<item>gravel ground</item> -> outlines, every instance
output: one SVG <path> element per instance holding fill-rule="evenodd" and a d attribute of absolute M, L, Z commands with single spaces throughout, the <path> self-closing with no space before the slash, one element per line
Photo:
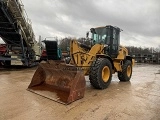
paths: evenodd
<path fill-rule="evenodd" d="M 84 98 L 74 102 L 69 105 L 63 105 L 43 97 L 35 94 L 26 90 L 31 80 L 36 68 L 21 68 L 17 69 L 13 68 L 5 69 L 0 69 L 0 120 L 9 120 L 7 119 L 16 120 L 76 120 L 136 120 L 134 119 L 143 120 L 160 120 L 160 65 L 136 64 L 133 70 L 133 74 L 130 82 L 119 82 L 116 74 L 113 75 L 112 81 L 110 85 L 107 89 L 103 90 L 97 90 L 92 87 L 89 82 L 88 77 L 86 77 L 86 84 L 87 82 L 86 90 Z"/>

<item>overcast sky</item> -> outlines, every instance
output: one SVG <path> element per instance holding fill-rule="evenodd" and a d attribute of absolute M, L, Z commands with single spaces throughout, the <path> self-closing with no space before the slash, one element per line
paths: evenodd
<path fill-rule="evenodd" d="M 43 38 L 48 37 L 56 37 L 54 36 L 62 37 L 66 37 L 70 36 L 75 37 L 85 37 L 86 31 L 93 27 L 108 25 L 111 25 L 119 27 L 124 30 L 121 33 L 121 45 L 129 45 L 145 47 L 158 47 L 160 44 L 160 0 L 22 0 L 23 3 L 29 17 L 31 19 L 34 32 L 37 38 L 40 34 Z"/>

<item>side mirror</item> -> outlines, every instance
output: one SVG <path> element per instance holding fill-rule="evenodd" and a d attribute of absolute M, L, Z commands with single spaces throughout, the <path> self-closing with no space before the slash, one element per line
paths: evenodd
<path fill-rule="evenodd" d="M 90 37 L 89 36 L 89 32 L 86 33 L 86 38 Z"/>

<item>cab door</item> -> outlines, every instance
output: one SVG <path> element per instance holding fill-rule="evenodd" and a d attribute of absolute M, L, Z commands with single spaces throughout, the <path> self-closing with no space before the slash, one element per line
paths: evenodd
<path fill-rule="evenodd" d="M 110 56 L 114 58 L 117 57 L 119 49 L 119 46 L 120 42 L 119 44 L 120 34 L 120 30 L 113 27 L 111 30 L 111 37 L 110 50 Z"/>

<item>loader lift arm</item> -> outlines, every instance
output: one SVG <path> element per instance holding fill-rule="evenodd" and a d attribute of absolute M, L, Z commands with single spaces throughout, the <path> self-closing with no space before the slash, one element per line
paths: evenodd
<path fill-rule="evenodd" d="M 81 47 L 79 43 L 75 40 L 72 40 L 70 43 L 71 48 L 70 49 L 70 53 L 71 59 L 76 67 L 81 67 L 83 70 L 84 74 L 88 74 L 89 70 L 89 68 L 94 60 L 96 59 L 96 55 L 102 53 L 103 53 L 104 47 L 104 45 L 96 44 L 89 50 L 87 51 L 85 51 L 85 49 Z"/>

